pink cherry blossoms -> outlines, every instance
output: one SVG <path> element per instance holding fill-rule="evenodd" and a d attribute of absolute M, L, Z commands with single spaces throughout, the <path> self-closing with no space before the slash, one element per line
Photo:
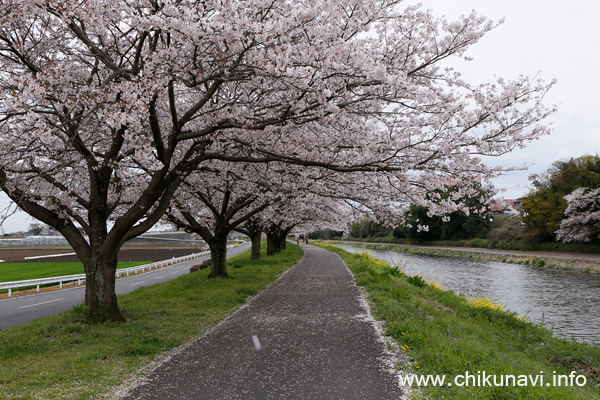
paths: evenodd
<path fill-rule="evenodd" d="M 571 242 L 587 242 L 600 240 L 600 189 L 578 188 L 564 198 L 567 200 L 567 208 L 565 212 L 565 217 L 562 221 L 559 228 L 556 232 L 557 240 L 568 243 Z"/>
<path fill-rule="evenodd" d="M 0 187 L 21 209 L 64 234 L 84 264 L 89 278 L 86 293 L 86 316 L 91 320 L 122 320 L 114 293 L 115 256 L 124 242 L 150 229 L 168 209 L 182 182 L 213 161 L 256 164 L 277 162 L 303 169 L 316 181 L 322 181 L 318 190 L 356 207 L 381 212 L 427 201 L 427 194 L 449 181 L 462 182 L 461 193 L 468 197 L 475 176 L 488 179 L 501 171 L 484 165 L 478 156 L 503 154 L 550 132 L 542 120 L 555 110 L 542 102 L 552 83 L 523 76 L 476 86 L 464 81 L 459 73 L 443 62 L 449 57 L 468 57 L 466 51 L 496 24 L 474 13 L 451 23 L 399 0 L 355 0 L 340 2 L 313 0 L 286 1 L 96 0 L 5 0 L 0 3 Z M 459 198 L 436 205 L 439 214 L 466 207 Z"/>

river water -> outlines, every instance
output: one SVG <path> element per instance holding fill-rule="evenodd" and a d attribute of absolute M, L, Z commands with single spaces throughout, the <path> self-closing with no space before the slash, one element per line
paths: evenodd
<path fill-rule="evenodd" d="M 546 269 L 514 264 L 509 264 L 457 257 L 406 254 L 395 250 L 385 250 L 367 249 L 373 256 L 392 265 L 397 265 L 409 275 L 418 275 L 434 281 L 445 289 L 469 296 L 486 296 L 509 310 L 526 316 L 532 321 L 541 322 L 557 335 L 578 341 L 600 344 L 600 274 L 595 274 Z M 350 252 L 364 251 L 361 247 L 346 245 L 337 245 Z"/>

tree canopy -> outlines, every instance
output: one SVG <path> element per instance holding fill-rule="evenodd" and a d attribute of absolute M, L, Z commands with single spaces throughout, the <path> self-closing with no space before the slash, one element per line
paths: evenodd
<path fill-rule="evenodd" d="M 474 195 L 467 197 L 464 201 L 468 208 L 451 212 L 446 215 L 437 215 L 428 208 L 420 205 L 411 205 L 409 209 L 405 214 L 403 223 L 393 231 L 394 237 L 404 237 L 413 239 L 434 240 L 456 240 L 469 239 L 477 237 L 484 237 L 490 228 L 489 202 L 494 190 L 490 188 L 484 188 L 479 184 L 479 191 Z M 436 198 L 447 199 L 460 190 L 458 185 L 448 185 L 444 191 L 438 192 Z"/>
<path fill-rule="evenodd" d="M 533 188 L 528 195 L 522 198 L 522 202 L 524 211 L 523 220 L 526 223 L 529 239 L 535 241 L 554 241 L 567 207 L 567 201 L 565 197 L 578 188 L 600 188 L 600 156 L 587 155 L 567 160 L 561 160 L 554 162 L 550 168 L 543 173 L 530 176 Z"/>
<path fill-rule="evenodd" d="M 565 242 L 600 242 L 600 187 L 593 189 L 581 187 L 576 189 L 571 193 L 564 197 L 568 205 L 565 214 L 565 218 L 561 221 L 560 228 L 556 233 L 558 240 Z"/>
<path fill-rule="evenodd" d="M 444 62 L 448 57 L 460 57 L 496 24 L 474 13 L 451 22 L 398 0 L 357 0 L 338 2 L 315 0 L 286 1 L 104 0 L 6 0 L 0 3 L 0 188 L 24 211 L 61 232 L 70 243 L 86 269 L 86 317 L 91 321 L 122 320 L 113 286 L 117 253 L 124 242 L 148 230 L 162 217 L 182 181 L 204 163 L 212 160 L 255 163 L 280 162 L 332 171 L 329 183 L 338 185 L 344 197 L 354 197 L 365 207 L 376 208 L 425 198 L 428 191 L 441 188 L 448 179 L 469 183 L 473 176 L 491 177 L 500 171 L 483 165 L 479 155 L 501 155 L 550 131 L 542 120 L 554 110 L 542 101 L 552 84 L 525 76 L 478 85 L 470 84 Z M 440 210 L 457 206 L 435 203 Z M 467 184 L 462 190 L 466 194 L 475 190 Z M 326 179 L 322 170 L 314 178 Z M 455 203 L 468 207 L 457 197 Z"/>

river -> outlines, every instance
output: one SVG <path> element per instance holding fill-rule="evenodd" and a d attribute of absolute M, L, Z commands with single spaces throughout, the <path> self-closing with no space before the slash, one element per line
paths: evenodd
<path fill-rule="evenodd" d="M 392 265 L 397 265 L 409 275 L 418 275 L 434 281 L 445 289 L 469 296 L 485 296 L 509 310 L 525 316 L 532 321 L 541 322 L 556 335 L 579 341 L 600 344 L 600 274 L 554 270 L 516 264 L 510 264 L 457 257 L 407 254 L 394 250 L 385 250 L 367 249 L 373 256 Z M 346 245 L 337 246 L 351 252 L 363 251 L 361 247 Z"/>

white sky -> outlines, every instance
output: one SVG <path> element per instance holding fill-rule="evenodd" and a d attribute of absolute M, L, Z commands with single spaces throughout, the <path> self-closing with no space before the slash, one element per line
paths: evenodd
<path fill-rule="evenodd" d="M 553 134 L 531 144 L 526 148 L 489 161 L 490 163 L 506 165 L 528 165 L 530 170 L 495 179 L 494 184 L 499 188 L 505 188 L 504 198 L 517 198 L 527 193 L 529 174 L 544 171 L 556 160 L 590 154 L 600 154 L 600 24 L 597 19 L 600 14 L 600 3 L 587 0 L 556 1 L 540 0 L 421 0 L 423 8 L 432 10 L 437 17 L 444 15 L 451 20 L 462 14 L 468 14 L 473 10 L 496 21 L 505 17 L 505 22 L 485 37 L 468 52 L 474 61 L 459 64 L 458 68 L 469 81 L 480 82 L 491 80 L 497 75 L 508 79 L 523 74 L 532 76 L 537 74 L 549 81 L 556 78 L 558 82 L 547 97 L 548 104 L 557 104 L 560 110 L 549 119 L 553 127 Z M 21 213 L 8 219 L 3 226 L 5 233 L 26 229 L 32 221 Z M 0 208 L 7 206 L 6 196 L 2 193 L 0 197 Z M 409 0 L 409 4 L 417 4 L 416 0 Z"/>
<path fill-rule="evenodd" d="M 473 10 L 496 21 L 504 18 L 505 22 L 487 35 L 467 52 L 474 60 L 456 65 L 468 81 L 481 82 L 492 80 L 495 75 L 509 79 L 522 74 L 533 76 L 537 74 L 549 82 L 554 78 L 558 81 L 547 97 L 548 104 L 558 104 L 558 112 L 549 119 L 553 129 L 552 134 L 530 144 L 527 148 L 513 152 L 487 162 L 497 165 L 529 165 L 529 170 L 498 178 L 494 181 L 495 187 L 507 189 L 502 195 L 506 198 L 517 198 L 527 193 L 529 186 L 528 175 L 546 170 L 554 161 L 589 154 L 600 154 L 600 26 L 598 18 L 600 14 L 600 3 L 580 0 L 565 1 L 531 0 L 420 0 L 410 0 L 411 4 L 421 3 L 423 8 L 432 10 L 436 16 L 445 16 L 451 20 L 463 14 L 467 15 Z"/>

